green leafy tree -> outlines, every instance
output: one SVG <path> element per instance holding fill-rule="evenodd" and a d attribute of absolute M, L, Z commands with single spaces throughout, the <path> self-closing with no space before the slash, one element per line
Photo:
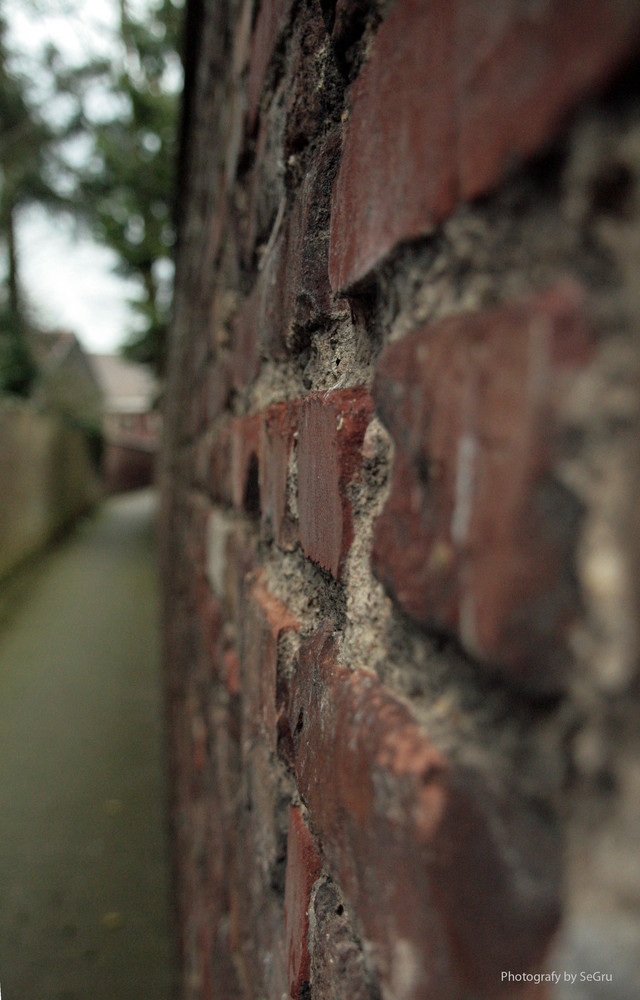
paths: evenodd
<path fill-rule="evenodd" d="M 85 110 L 83 119 L 93 138 L 92 156 L 80 173 L 81 198 L 96 238 L 115 251 L 118 257 L 117 272 L 138 283 L 139 293 L 131 303 L 141 320 L 141 329 L 123 350 L 132 359 L 152 364 L 161 373 L 164 367 L 166 336 L 170 308 L 174 231 L 172 223 L 172 207 L 177 120 L 181 70 L 177 53 L 182 17 L 181 5 L 173 0 L 157 0 L 142 18 L 132 15 L 125 0 L 120 0 L 120 56 L 111 72 L 108 87 L 113 114 L 94 122 Z"/>
<path fill-rule="evenodd" d="M 0 390 L 26 394 L 36 371 L 28 349 L 26 305 L 21 285 L 17 244 L 17 228 L 20 211 L 29 204 L 39 203 L 58 208 L 62 200 L 52 183 L 53 165 L 56 136 L 28 100 L 26 80 L 13 70 L 6 42 L 6 22 L 0 17 L 0 241 L 5 257 L 5 275 L 0 302 Z"/>

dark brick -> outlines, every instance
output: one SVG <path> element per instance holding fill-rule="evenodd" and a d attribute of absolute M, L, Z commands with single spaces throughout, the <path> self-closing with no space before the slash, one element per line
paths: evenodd
<path fill-rule="evenodd" d="M 229 402 L 233 371 L 232 362 L 227 354 L 221 354 L 208 371 L 204 381 L 205 400 L 204 407 L 203 424 L 205 428 L 210 427 L 213 422 L 225 409 Z"/>
<path fill-rule="evenodd" d="M 259 259 L 264 253 L 278 216 L 278 209 L 284 194 L 284 165 L 282 161 L 283 123 L 282 97 L 279 90 L 266 115 L 262 117 L 255 145 L 255 158 L 248 190 L 248 203 L 245 216 L 240 219 L 240 226 L 244 234 L 243 245 L 245 261 L 248 267 L 253 266 L 254 254 Z"/>
<path fill-rule="evenodd" d="M 262 518 L 265 529 L 269 526 L 277 544 L 284 549 L 293 549 L 298 541 L 297 519 L 292 512 L 292 499 L 290 495 L 289 464 L 298 429 L 299 402 L 295 401 L 273 405 L 265 413 L 261 428 L 260 450 L 261 454 L 260 473 L 260 490 L 262 506 Z"/>
<path fill-rule="evenodd" d="M 295 326 L 304 327 L 332 314 L 334 310 L 328 270 L 330 207 L 332 187 L 337 167 L 339 148 L 339 134 L 333 131 L 319 148 L 303 180 L 298 193 L 289 233 L 288 256 L 288 286 L 292 312 L 292 321 Z"/>
<path fill-rule="evenodd" d="M 230 473 L 232 498 L 235 506 L 254 516 L 258 516 L 260 508 L 259 477 L 259 443 L 261 419 L 259 415 L 253 415 L 235 418 L 230 422 L 231 451 L 231 464 Z"/>
<path fill-rule="evenodd" d="M 304 177 L 289 213 L 284 215 L 273 245 L 264 261 L 264 266 L 258 281 L 258 323 L 262 351 L 269 357 L 283 358 L 296 349 L 304 332 L 332 318 L 343 310 L 343 303 L 335 302 L 330 287 L 328 270 L 329 234 L 329 215 L 332 185 L 337 164 L 338 136 L 334 131 L 320 147 Z"/>
<path fill-rule="evenodd" d="M 453 764 L 433 746 L 406 706 L 368 670 L 348 670 L 338 664 L 330 628 L 324 627 L 301 646 L 299 666 L 292 683 L 290 722 L 294 737 L 296 778 L 330 873 L 343 889 L 369 942 L 384 995 L 405 996 L 415 1000 L 461 1000 L 466 996 L 491 997 L 514 994 L 501 983 L 500 972 L 509 969 L 527 970 L 539 968 L 559 919 L 559 839 L 541 815 L 509 796 L 489 790 L 477 773 Z"/>
<path fill-rule="evenodd" d="M 211 498 L 215 501 L 229 504 L 233 502 L 231 474 L 232 454 L 232 444 L 231 425 L 227 424 L 217 432 L 216 436 L 210 447 L 208 477 L 208 488 Z"/>
<path fill-rule="evenodd" d="M 640 9 L 634 0 L 552 0 L 543 4 L 514 1 L 493 5 L 481 0 L 457 0 L 456 57 L 459 118 L 459 146 L 460 196 L 466 200 L 490 190 L 505 174 L 507 169 L 547 144 L 563 117 L 580 99 L 605 83 L 622 59 L 637 47 L 640 24 Z"/>
<path fill-rule="evenodd" d="M 239 389 L 251 384 L 257 375 L 260 365 L 260 358 L 258 342 L 258 323 L 259 319 L 257 294 L 255 291 L 244 303 L 233 322 L 232 349 L 232 375 L 234 388 Z"/>
<path fill-rule="evenodd" d="M 287 981 L 289 985 L 289 996 L 294 1000 L 307 1000 L 310 971 L 310 959 L 308 943 L 309 923 L 309 910 L 312 889 L 321 872 L 321 861 L 315 844 L 298 807 L 291 806 L 289 812 L 289 826 L 287 846 L 287 862 L 285 888 L 285 942 L 288 959 L 287 970 Z"/>
<path fill-rule="evenodd" d="M 379 410 L 397 445 L 391 495 L 375 527 L 373 561 L 375 570 L 399 604 L 422 625 L 455 633 L 470 653 L 501 668 L 525 687 L 545 692 L 555 690 L 565 681 L 569 662 L 565 635 L 579 608 L 572 574 L 579 510 L 576 502 L 552 476 L 558 453 L 558 401 L 564 397 L 570 383 L 591 358 L 592 348 L 577 289 L 566 284 L 533 299 L 501 306 L 493 310 L 456 316 L 415 332 L 387 348 L 379 362 L 374 393 Z"/>
<path fill-rule="evenodd" d="M 456 139 L 453 32 L 455 15 L 454 4 L 440 0 L 426 4 L 421 0 L 397 0 L 373 39 L 369 58 L 353 86 L 351 115 L 346 128 L 342 157 L 333 195 L 329 273 L 333 290 L 344 290 L 366 276 L 400 241 L 422 236 L 452 211 L 456 200 Z"/>
<path fill-rule="evenodd" d="M 365 432 L 372 416 L 372 401 L 367 389 L 360 387 L 307 396 L 301 406 L 298 451 L 298 497 L 300 541 L 305 553 L 339 579 L 353 539 L 353 519 L 349 488 L 360 475 L 363 460 L 361 450 Z"/>
<path fill-rule="evenodd" d="M 253 516 L 258 516 L 260 507 L 259 469 L 260 415 L 247 415 L 233 418 L 224 426 L 218 430 L 211 445 L 208 481 L 210 496 L 216 501 L 232 505 Z"/>
<path fill-rule="evenodd" d="M 338 72 L 332 48 L 328 43 L 328 37 L 319 2 L 302 8 L 296 21 L 292 43 L 293 56 L 290 63 L 286 87 L 284 150 L 285 160 L 302 152 L 326 131 L 327 124 L 341 107 L 343 84 Z"/>
<path fill-rule="evenodd" d="M 366 28 L 377 20 L 378 0 L 336 0 L 329 28 L 338 67 L 346 79 L 351 79 L 357 68 L 357 48 Z"/>
<path fill-rule="evenodd" d="M 278 39 L 286 27 L 292 5 L 292 0 L 261 0 L 260 7 L 253 36 L 248 87 L 248 120 L 252 128 L 256 119 L 266 73 L 275 51 Z"/>

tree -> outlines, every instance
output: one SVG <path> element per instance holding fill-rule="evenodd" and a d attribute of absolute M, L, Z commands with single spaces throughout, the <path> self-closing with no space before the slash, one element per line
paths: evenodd
<path fill-rule="evenodd" d="M 51 206 L 59 205 L 60 197 L 51 182 L 52 161 L 56 138 L 50 127 L 45 124 L 27 98 L 27 84 L 21 76 L 12 70 L 6 43 L 6 23 L 0 16 L 0 242 L 4 247 L 6 258 L 6 276 L 0 306 L 0 390 L 26 394 L 36 371 L 28 348 L 25 303 L 20 280 L 16 233 L 19 211 L 27 205 L 36 201 Z"/>
<path fill-rule="evenodd" d="M 120 0 L 120 56 L 107 84 L 114 112 L 103 121 L 92 121 L 86 110 L 83 117 L 93 136 L 93 150 L 88 163 L 79 173 L 81 197 L 95 237 L 115 251 L 119 258 L 118 272 L 139 282 L 139 295 L 131 304 L 142 320 L 142 330 L 125 346 L 125 353 L 132 359 L 153 364 L 160 373 L 164 368 L 166 336 L 170 308 L 174 231 L 172 223 L 172 205 L 180 65 L 176 52 L 183 13 L 176 0 L 157 0 L 143 19 L 134 17 L 125 0 Z"/>

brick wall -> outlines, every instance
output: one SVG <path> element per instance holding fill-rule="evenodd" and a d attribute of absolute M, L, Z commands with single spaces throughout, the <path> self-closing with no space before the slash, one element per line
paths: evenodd
<path fill-rule="evenodd" d="M 187 8 L 187 74 L 180 173 L 179 240 L 163 466 L 166 652 L 176 896 L 185 999 L 324 1000 L 522 1000 L 635 995 L 640 947 L 638 708 L 638 566 L 640 234 L 640 4 L 626 0 L 454 0 L 240 0 L 194 1 Z"/>

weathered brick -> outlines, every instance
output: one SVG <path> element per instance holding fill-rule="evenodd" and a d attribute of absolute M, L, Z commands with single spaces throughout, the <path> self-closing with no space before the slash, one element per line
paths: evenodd
<path fill-rule="evenodd" d="M 245 605 L 245 613 L 241 625 L 240 679 L 243 698 L 243 739 L 248 742 L 258 737 L 275 754 L 277 743 L 277 726 L 278 716 L 285 711 L 286 691 L 284 678 L 278 678 L 278 645 L 281 637 L 288 631 L 295 631 L 300 627 L 299 623 L 283 604 L 269 591 L 263 571 L 259 571 L 248 578 Z"/>
<path fill-rule="evenodd" d="M 316 394 L 307 397 L 301 405 L 298 450 L 298 497 L 300 541 L 305 552 L 337 578 L 341 577 L 353 537 L 353 517 L 349 489 L 362 470 L 362 442 L 373 411 L 371 396 L 364 387 Z"/>
<path fill-rule="evenodd" d="M 397 0 L 373 38 L 367 62 L 353 85 L 351 110 L 333 200 L 329 271 L 333 290 L 344 290 L 362 280 L 400 243 L 427 234 L 461 202 L 491 191 L 514 165 L 543 148 L 552 139 L 559 123 L 581 99 L 603 85 L 623 59 L 638 49 L 640 12 L 634 0 L 618 0 L 613 4 L 600 0 L 556 0 L 542 5 L 509 0 L 498 5 L 479 0 L 427 3 L 422 0 Z"/>
<path fill-rule="evenodd" d="M 286 83 L 286 102 L 285 109 L 286 121 L 283 146 L 285 158 L 298 155 L 326 131 L 327 121 L 336 116 L 336 109 L 341 108 L 343 83 L 339 75 L 332 47 L 328 43 L 326 27 L 322 14 L 320 2 L 302 7 L 296 20 L 292 42 L 293 57 L 290 62 Z"/>
<path fill-rule="evenodd" d="M 351 79 L 356 71 L 355 51 L 367 26 L 376 19 L 377 0 L 337 0 L 333 5 L 335 9 L 328 21 L 327 26 L 331 34 L 331 38 L 338 67 L 343 76 L 347 79 Z M 324 4 L 323 10 L 327 9 Z"/>
<path fill-rule="evenodd" d="M 329 229 L 329 215 L 332 185 L 335 174 L 339 142 L 337 132 L 332 132 L 317 151 L 301 183 L 292 206 L 282 219 L 258 280 L 257 293 L 258 324 L 261 351 L 271 357 L 284 358 L 295 349 L 302 333 L 343 311 L 343 303 L 334 301 L 328 275 Z"/>
<path fill-rule="evenodd" d="M 459 119 L 459 147 L 460 195 L 465 200 L 489 191 L 514 164 L 548 144 L 563 116 L 574 107 L 578 100 L 603 84 L 623 58 L 637 48 L 640 25 L 640 9 L 634 0 L 555 0 L 542 4 L 526 4 L 513 0 L 497 5 L 487 4 L 482 0 L 456 0 L 456 64 Z"/>
<path fill-rule="evenodd" d="M 258 317 L 257 296 L 255 292 L 244 303 L 233 323 L 232 346 L 232 375 L 234 388 L 239 389 L 253 382 L 258 372 L 260 364 L 260 358 L 258 342 Z"/>
<path fill-rule="evenodd" d="M 243 978 L 250 996 L 280 997 L 286 990 L 286 957 L 284 951 L 284 905 L 282 879 L 286 850 L 286 829 L 288 800 L 283 794 L 272 754 L 263 742 L 243 740 L 241 784 L 234 834 L 236 849 L 233 890 L 237 939 L 236 956 L 244 971 Z M 265 962 L 265 955 L 271 956 L 269 962 Z"/>
<path fill-rule="evenodd" d="M 246 530 L 239 524 L 229 535 L 226 544 L 226 567 L 225 576 L 226 582 L 225 607 L 230 625 L 237 633 L 243 620 L 246 607 L 246 589 L 248 576 L 256 567 L 256 539 L 253 532 Z"/>
<path fill-rule="evenodd" d="M 209 462 L 209 467 L 207 476 L 208 490 L 211 497 L 214 501 L 230 504 L 233 502 L 231 469 L 232 465 L 232 444 L 231 425 L 227 424 L 218 431 L 210 447 Z"/>
<path fill-rule="evenodd" d="M 426 329 L 420 329 L 388 347 L 379 362 L 374 391 L 377 406 L 397 445 L 391 495 L 375 527 L 373 558 L 375 571 L 404 610 L 428 627 L 455 633 L 470 653 L 500 667 L 520 683 L 535 690 L 552 691 L 564 682 L 567 671 L 566 633 L 578 608 L 572 571 L 579 507 L 552 474 L 558 454 L 558 400 L 591 357 L 592 348 L 577 289 L 566 284 L 532 299 L 486 311 L 454 316 Z"/>
<path fill-rule="evenodd" d="M 303 1000 L 308 996 L 310 968 L 310 958 L 308 942 L 309 926 L 309 910 L 312 889 L 321 872 L 321 861 L 317 848 L 298 807 L 290 806 L 287 848 L 287 862 L 285 886 L 285 945 L 288 958 L 287 971 L 287 981 L 289 985 L 289 996 L 294 1000 Z"/>
<path fill-rule="evenodd" d="M 259 457 L 260 415 L 252 415 L 235 418 L 230 422 L 231 450 L 231 465 L 230 472 L 232 500 L 235 506 L 254 516 L 259 515 L 260 505 L 259 478 Z"/>
<path fill-rule="evenodd" d="M 299 402 L 294 401 L 273 405 L 266 410 L 261 427 L 260 452 L 260 488 L 262 521 L 265 529 L 269 527 L 278 545 L 285 549 L 293 549 L 297 541 L 297 520 L 292 511 L 292 496 L 290 496 L 289 465 L 298 429 Z"/>
<path fill-rule="evenodd" d="M 453 35 L 455 12 L 453 3 L 441 1 L 426 3 L 421 0 L 397 0 L 373 40 L 368 61 L 353 84 L 351 117 L 347 123 L 342 155 L 333 196 L 329 269 L 333 290 L 344 290 L 366 276 L 400 241 L 421 236 L 450 213 L 456 202 L 456 136 Z"/>
<path fill-rule="evenodd" d="M 367 670 L 350 671 L 338 664 L 331 629 L 325 626 L 303 644 L 292 688 L 290 723 L 294 735 L 296 779 L 330 872 L 345 892 L 371 945 L 383 995 L 409 997 L 413 1000 L 459 1000 L 470 995 L 489 998 L 512 993 L 501 983 L 500 972 L 506 969 L 530 970 L 540 966 L 559 917 L 559 838 L 537 811 L 488 789 L 479 775 L 462 766 L 455 766 L 431 743 L 406 706 Z"/>
<path fill-rule="evenodd" d="M 241 709 L 241 729 L 238 745 L 239 788 L 235 798 L 235 815 L 226 823 L 235 861 L 230 876 L 235 948 L 245 981 L 252 984 L 251 995 L 280 996 L 285 989 L 285 963 L 283 945 L 283 896 L 287 810 L 290 796 L 276 762 L 278 718 L 283 712 L 288 693 L 283 678 L 278 678 L 278 646 L 281 635 L 299 625 L 280 601 L 269 592 L 263 570 L 244 575 L 236 615 L 240 636 L 239 689 Z M 266 953 L 272 955 L 268 966 L 263 960 Z"/>
<path fill-rule="evenodd" d="M 281 153 L 284 127 L 280 87 L 266 114 L 262 116 L 255 144 L 255 154 L 251 174 L 248 180 L 248 203 L 246 212 L 239 218 L 239 226 L 242 237 L 243 256 L 247 267 L 254 267 L 255 257 L 262 258 L 278 218 L 278 210 L 284 195 L 284 167 Z"/>
<path fill-rule="evenodd" d="M 254 124 L 256 119 L 266 73 L 275 51 L 278 40 L 286 26 L 292 5 L 292 0 L 261 0 L 260 7 L 253 36 L 248 87 L 248 116 L 250 127 Z"/>

